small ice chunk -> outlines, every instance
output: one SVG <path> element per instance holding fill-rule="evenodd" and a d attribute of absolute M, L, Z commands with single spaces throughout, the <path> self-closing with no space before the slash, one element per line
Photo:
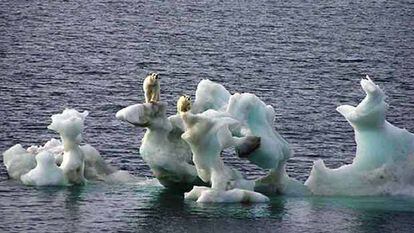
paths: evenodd
<path fill-rule="evenodd" d="M 257 192 L 247 190 L 239 189 L 232 189 L 227 191 L 214 189 L 206 187 L 195 186 L 190 192 L 185 193 L 185 199 L 190 200 L 195 200 L 200 203 L 253 203 L 268 202 L 269 198 L 262 194 Z"/>
<path fill-rule="evenodd" d="M 20 144 L 16 144 L 16 145 L 10 148 L 6 151 L 3 154 L 3 162 L 6 168 L 9 175 L 12 179 L 20 179 L 21 175 L 22 175 L 28 172 L 32 169 L 36 167 L 36 162 L 35 155 L 32 154 L 26 151 Z"/>
<path fill-rule="evenodd" d="M 54 156 L 50 152 L 44 151 L 36 155 L 36 160 L 37 164 L 35 168 L 31 170 L 27 173 L 21 176 L 21 180 L 24 184 L 28 185 L 43 186 L 63 186 L 68 184 L 68 183 L 64 175 L 62 170 L 56 165 Z"/>
<path fill-rule="evenodd" d="M 197 87 L 196 93 L 196 97 L 191 111 L 193 113 L 201 113 L 205 111 L 210 109 L 215 110 L 225 109 L 226 106 L 231 95 L 223 86 L 217 83 L 211 81 L 206 79 L 200 82 Z"/>

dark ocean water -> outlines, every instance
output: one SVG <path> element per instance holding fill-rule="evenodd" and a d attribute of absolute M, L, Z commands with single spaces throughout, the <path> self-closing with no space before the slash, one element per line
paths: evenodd
<path fill-rule="evenodd" d="M 358 81 L 367 74 L 386 91 L 389 105 L 388 120 L 397 126 L 414 132 L 414 3 L 410 1 L 196 1 L 40 1 L 2 0 L 0 4 L 0 146 L 1 153 L 18 142 L 26 147 L 35 144 L 41 144 L 58 135 L 46 129 L 51 115 L 60 112 L 66 107 L 89 111 L 83 140 L 95 146 L 110 164 L 139 176 L 151 177 L 150 171 L 139 156 L 138 150 L 144 130 L 131 127 L 115 119 L 115 113 L 123 107 L 143 101 L 142 81 L 148 72 L 157 71 L 161 76 L 162 100 L 168 102 L 170 115 L 175 112 L 175 102 L 182 93 L 194 94 L 198 82 L 205 78 L 222 83 L 230 92 L 252 92 L 276 109 L 275 129 L 291 143 L 295 155 L 288 163 L 288 171 L 291 176 L 303 181 L 307 179 L 314 159 L 323 158 L 329 167 L 336 167 L 352 162 L 355 151 L 352 129 L 335 109 L 340 104 L 357 104 L 364 96 Z M 182 195 L 151 186 L 91 184 L 85 187 L 55 188 L 24 187 L 7 179 L 5 168 L 0 165 L 0 231 L 31 232 L 100 232 L 104 231 L 173 232 L 414 232 L 414 199 L 401 197 L 361 198 L 308 198 L 272 197 L 271 203 L 254 205 L 201 205 L 183 200 Z M 263 175 L 263 171 L 245 161 L 237 160 L 232 153 L 225 153 L 224 158 L 227 163 L 238 168 L 251 178 Z"/>

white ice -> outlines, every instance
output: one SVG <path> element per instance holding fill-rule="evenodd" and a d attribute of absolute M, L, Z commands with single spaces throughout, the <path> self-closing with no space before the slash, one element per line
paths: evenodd
<path fill-rule="evenodd" d="M 262 194 L 257 192 L 236 188 L 229 190 L 225 191 L 217 189 L 210 188 L 203 186 L 196 186 L 189 192 L 185 193 L 185 199 L 189 200 L 193 200 L 200 203 L 235 203 L 233 202 L 249 203 L 268 202 L 269 198 Z"/>
<path fill-rule="evenodd" d="M 260 201 L 267 200 L 267 198 L 252 198 L 263 195 L 253 191 L 257 189 L 273 193 L 308 194 L 306 186 L 288 176 L 285 171 L 285 163 L 292 155 L 289 145 L 273 128 L 273 124 L 275 113 L 271 106 L 264 103 L 256 96 L 248 93 L 242 94 L 237 93 L 232 95 L 220 84 L 207 80 L 202 80 L 197 87 L 195 101 L 191 110 L 187 112 L 167 118 L 165 114 L 166 104 L 161 102 L 156 103 L 136 104 L 120 110 L 116 115 L 118 119 L 128 122 L 136 126 L 147 128 L 140 150 L 141 157 L 147 162 L 154 174 L 164 186 L 171 187 L 173 183 L 179 186 L 184 184 L 197 185 L 194 181 L 201 180 L 212 187 L 198 188 L 190 192 L 203 199 L 220 202 L 224 200 L 238 202 L 243 200 Z M 221 152 L 227 148 L 233 148 L 238 156 L 249 160 L 260 167 L 266 169 L 270 169 L 268 176 L 258 181 L 245 179 L 239 171 L 228 166 L 221 160 Z M 203 195 L 204 190 L 209 194 Z M 242 196 L 245 198 L 235 198 Z"/>
<path fill-rule="evenodd" d="M 63 175 L 63 170 L 58 167 L 55 162 L 55 157 L 49 151 L 43 151 L 36 155 L 36 162 L 37 164 L 35 168 L 31 170 L 27 173 L 21 176 L 21 180 L 24 184 L 28 185 L 43 186 L 64 186 L 68 184 L 68 182 L 64 174 Z"/>
<path fill-rule="evenodd" d="M 81 132 L 83 131 L 84 125 L 84 120 L 88 113 L 87 111 L 80 113 L 73 109 L 66 109 L 60 114 L 56 114 L 52 116 L 52 122 L 47 128 L 53 130 L 60 134 L 63 145 L 63 159 L 60 168 L 62 169 L 65 176 L 68 179 L 69 183 L 76 184 L 83 184 L 87 181 L 84 176 L 85 161 L 85 156 L 83 152 L 80 147 L 80 144 L 82 140 Z"/>
<path fill-rule="evenodd" d="M 215 110 L 224 110 L 228 103 L 228 101 L 231 95 L 223 86 L 219 84 L 206 79 L 198 84 L 195 96 L 196 97 L 191 110 L 192 113 L 201 113 L 206 111 L 210 109 Z"/>
<path fill-rule="evenodd" d="M 223 190 L 223 191 L 236 188 L 241 188 L 249 190 L 253 190 L 254 186 L 254 181 L 245 180 L 240 172 L 225 165 L 220 156 L 222 151 L 225 149 L 236 145 L 236 141 L 244 139 L 233 137 L 228 126 L 238 122 L 230 118 L 210 118 L 200 115 L 189 113 L 185 113 L 181 115 L 186 127 L 186 131 L 181 136 L 190 146 L 193 156 L 193 161 L 197 170 L 197 173 L 202 180 L 207 183 L 210 183 L 212 189 Z"/>
<path fill-rule="evenodd" d="M 31 146 L 25 150 L 19 143 L 3 153 L 4 158 L 3 160 L 9 175 L 12 179 L 21 180 L 24 184 L 40 186 L 63 185 L 84 184 L 86 180 L 97 181 L 103 181 L 111 183 L 120 182 L 133 182 L 137 181 L 135 177 L 124 171 L 118 171 L 106 163 L 100 154 L 95 148 L 88 144 L 84 145 L 80 145 L 82 139 L 81 134 L 84 126 L 84 122 L 87 112 L 80 113 L 73 109 L 66 109 L 60 114 L 56 114 L 52 116 L 52 122 L 48 128 L 58 132 L 62 140 L 52 139 L 42 146 Z M 64 182 L 59 175 L 61 172 L 64 176 Z"/>
<path fill-rule="evenodd" d="M 23 148 L 20 144 L 16 144 L 3 153 L 3 162 L 9 175 L 12 179 L 20 180 L 20 177 L 36 167 L 36 160 L 34 155 Z"/>
<path fill-rule="evenodd" d="M 357 107 L 347 105 L 343 105 L 337 108 L 337 111 L 344 116 L 354 129 L 357 148 L 355 157 L 352 164 L 342 166 L 335 169 L 331 169 L 327 168 L 322 160 L 315 161 L 313 168 L 309 177 L 305 184 L 309 187 L 313 194 L 320 195 L 343 195 L 350 196 L 373 195 L 390 195 L 395 194 L 414 195 L 414 135 L 406 130 L 395 127 L 385 119 L 387 109 L 387 105 L 384 100 L 386 96 L 381 89 L 368 77 L 361 80 L 361 86 L 367 95 Z"/>
<path fill-rule="evenodd" d="M 185 141 L 181 139 L 181 135 L 184 131 L 184 127 L 181 118 L 177 115 L 171 116 L 167 118 L 166 113 L 166 104 L 162 102 L 156 103 L 148 103 L 131 105 L 117 112 L 116 117 L 120 120 L 125 121 L 138 127 L 146 127 L 146 132 L 141 142 L 140 154 L 143 159 L 150 167 L 154 175 L 164 186 L 174 188 L 190 188 L 194 185 L 202 183 L 198 176 L 195 168 L 191 161 L 192 157 L 190 148 Z"/>
<path fill-rule="evenodd" d="M 315 161 L 310 176 L 304 184 L 288 176 L 285 169 L 287 160 L 293 156 L 290 146 L 274 128 L 275 110 L 253 94 L 245 93 L 230 94 L 222 85 L 206 80 L 200 82 L 196 91 L 196 98 L 190 111 L 166 117 L 166 103 L 158 102 L 131 105 L 121 110 L 115 115 L 118 119 L 147 129 L 140 148 L 140 155 L 150 167 L 155 177 L 166 187 L 183 188 L 191 191 L 185 194 L 186 199 L 201 202 L 264 202 L 270 200 L 261 193 L 270 194 L 307 195 L 391 195 L 395 194 L 414 195 L 414 135 L 406 130 L 395 127 L 385 119 L 387 108 L 383 91 L 368 77 L 361 80 L 361 86 L 367 95 L 357 107 L 344 105 L 337 108 L 338 112 L 344 116 L 354 129 L 357 149 L 353 163 L 334 169 L 327 168 L 322 160 Z M 19 143 L 3 153 L 5 166 L 10 177 L 30 186 L 85 184 L 89 180 L 99 180 L 112 183 L 127 182 L 134 182 L 136 178 L 123 171 L 118 171 L 107 164 L 97 150 L 89 144 L 81 145 L 84 122 L 87 112 L 81 113 L 73 109 L 66 109 L 60 114 L 54 114 L 48 128 L 60 133 L 60 140 L 54 138 L 42 146 L 32 146 L 25 150 Z M 241 172 L 225 164 L 221 158 L 222 151 L 228 148 L 233 148 L 238 156 L 268 171 L 267 175 L 257 180 L 247 180 Z"/>

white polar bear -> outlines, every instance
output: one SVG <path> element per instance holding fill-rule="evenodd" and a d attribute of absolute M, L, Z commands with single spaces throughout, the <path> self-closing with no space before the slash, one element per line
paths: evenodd
<path fill-rule="evenodd" d="M 182 113 L 189 111 L 191 108 L 191 97 L 187 95 L 184 95 L 180 97 L 177 102 L 177 111 L 179 114 Z"/>
<path fill-rule="evenodd" d="M 160 99 L 160 86 L 159 75 L 155 73 L 150 73 L 145 79 L 143 85 L 143 89 L 145 93 L 145 102 L 148 103 L 155 103 L 159 101 Z"/>

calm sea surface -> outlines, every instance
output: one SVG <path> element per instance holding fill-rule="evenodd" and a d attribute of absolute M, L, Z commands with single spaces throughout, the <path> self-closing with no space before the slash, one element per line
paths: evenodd
<path fill-rule="evenodd" d="M 175 102 L 182 93 L 194 95 L 197 83 L 204 78 L 222 83 L 231 92 L 251 92 L 275 108 L 277 117 L 274 126 L 290 143 L 295 153 L 287 167 L 289 175 L 303 181 L 308 177 L 313 161 L 322 157 L 331 169 L 352 162 L 355 151 L 352 129 L 335 109 L 340 104 L 357 104 L 365 96 L 358 82 L 367 73 L 386 91 L 389 105 L 388 120 L 399 127 L 414 131 L 414 3 L 410 1 L 202 1 L 46 1 L 1 0 L 0 6 L 0 152 L 18 143 L 27 146 L 44 143 L 57 134 L 47 130 L 51 115 L 60 112 L 66 107 L 91 111 L 85 123 L 84 142 L 95 146 L 110 164 L 138 176 L 151 178 L 151 172 L 137 153 L 144 130 L 122 123 L 115 118 L 115 113 L 123 107 L 143 101 L 142 80 L 148 72 L 157 71 L 161 76 L 162 100 L 169 103 L 169 114 L 175 113 Z M 84 187 L 54 188 L 25 187 L 9 180 L 0 157 L 0 232 L 98 232 L 109 231 L 166 232 L 414 232 L 414 198 L 401 197 L 317 198 L 272 197 L 271 203 L 250 205 L 240 204 L 200 204 L 184 201 L 182 193 L 174 193 L 154 185 L 119 185 L 91 184 Z M 263 175 L 265 171 L 237 158 L 229 151 L 222 155 L 227 163 L 238 168 L 248 177 L 253 178 Z"/>

